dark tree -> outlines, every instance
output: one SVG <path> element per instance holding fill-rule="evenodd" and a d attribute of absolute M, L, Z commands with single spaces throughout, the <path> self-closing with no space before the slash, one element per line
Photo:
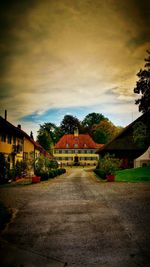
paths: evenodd
<path fill-rule="evenodd" d="M 37 140 L 40 145 L 46 150 L 50 152 L 53 146 L 53 144 L 55 144 L 59 139 L 61 135 L 60 135 L 58 127 L 55 124 L 51 123 L 45 123 L 42 125 L 40 125 L 40 129 L 38 131 Z"/>
<path fill-rule="evenodd" d="M 148 57 L 144 60 L 146 61 L 145 68 L 140 70 L 137 74 L 137 75 L 139 78 L 139 79 L 136 84 L 136 87 L 134 89 L 134 93 L 139 94 L 141 94 L 141 98 L 137 99 L 135 102 L 135 104 L 139 105 L 139 111 L 143 112 L 144 113 L 149 110 L 150 110 L 150 51 L 148 50 L 147 49 Z"/>
<path fill-rule="evenodd" d="M 100 123 L 100 121 L 101 121 L 105 119 L 106 119 L 102 114 L 93 112 L 94 113 L 89 113 L 84 119 L 82 122 L 82 124 L 87 130 L 91 130 L 95 124 L 96 125 Z"/>
<path fill-rule="evenodd" d="M 38 143 L 47 151 L 50 152 L 51 148 L 53 144 L 52 140 L 49 133 L 48 132 L 44 130 L 45 131 L 41 131 L 41 128 L 38 132 L 37 139 Z"/>
<path fill-rule="evenodd" d="M 71 115 L 65 115 L 60 125 L 61 130 L 63 134 L 73 134 L 75 129 L 78 128 L 80 134 L 81 125 L 79 120 L 75 117 Z"/>

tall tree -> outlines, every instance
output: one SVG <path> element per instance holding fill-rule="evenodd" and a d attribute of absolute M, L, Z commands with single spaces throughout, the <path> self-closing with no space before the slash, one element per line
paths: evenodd
<path fill-rule="evenodd" d="M 48 132 L 44 130 L 45 131 L 41 131 L 41 128 L 38 132 L 37 139 L 38 143 L 47 151 L 50 152 L 51 148 L 53 144 L 52 140 L 49 133 Z"/>
<path fill-rule="evenodd" d="M 136 84 L 136 87 L 134 89 L 134 93 L 139 94 L 141 94 L 141 98 L 137 99 L 135 102 L 135 104 L 139 105 L 139 111 L 142 111 L 143 113 L 149 110 L 150 110 L 150 51 L 148 50 L 147 49 L 148 57 L 145 59 L 146 63 L 144 66 L 145 68 L 140 70 L 137 74 L 137 75 L 139 78 L 139 79 Z"/>
<path fill-rule="evenodd" d="M 79 120 L 75 117 L 71 115 L 65 115 L 60 125 L 60 128 L 63 134 L 73 134 L 75 129 L 78 128 L 80 133 L 81 125 L 81 124 Z"/>
<path fill-rule="evenodd" d="M 88 132 L 92 134 L 92 130 L 94 126 L 100 123 L 100 121 L 105 120 L 103 119 L 108 119 L 103 116 L 105 115 L 101 115 L 103 114 L 92 112 L 94 113 L 89 113 L 84 119 L 82 122 L 82 124 L 86 129 Z"/>
<path fill-rule="evenodd" d="M 50 151 L 55 143 L 59 140 L 62 135 L 62 133 L 59 127 L 58 128 L 55 124 L 51 123 L 45 123 L 42 125 L 40 125 L 40 128 L 38 132 L 37 139 L 37 140 L 42 147 L 46 149 L 44 150 Z"/>

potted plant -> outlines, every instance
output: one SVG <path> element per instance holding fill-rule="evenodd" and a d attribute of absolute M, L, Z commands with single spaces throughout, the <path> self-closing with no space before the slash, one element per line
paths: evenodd
<path fill-rule="evenodd" d="M 101 170 L 102 170 L 106 173 L 106 177 L 108 182 L 113 182 L 115 179 L 115 173 L 117 169 L 118 171 L 120 164 L 120 160 L 114 157 L 116 156 L 107 154 L 102 158 L 100 159 L 100 163 L 99 163 Z"/>
<path fill-rule="evenodd" d="M 40 182 L 41 178 L 40 176 L 32 176 L 32 183 L 36 183 Z"/>

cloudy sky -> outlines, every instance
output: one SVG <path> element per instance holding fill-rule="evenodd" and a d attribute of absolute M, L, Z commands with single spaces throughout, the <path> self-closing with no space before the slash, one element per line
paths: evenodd
<path fill-rule="evenodd" d="M 105 115 L 117 125 L 126 125 L 139 115 L 138 108 L 134 103 L 136 97 L 133 92 L 137 79 L 136 74 L 144 65 L 144 59 L 146 55 L 146 50 L 150 48 L 150 2 L 145 0 L 41 0 L 21 0 L 7 1 L 2 0 L 0 10 L 0 21 L 1 25 L 0 34 L 0 54 L 1 58 L 0 65 L 0 113 L 2 116 L 6 108 L 8 111 L 8 120 L 14 124 L 21 123 L 24 130 L 28 131 L 33 130 L 35 134 L 41 123 L 49 121 L 59 124 L 65 114 L 71 114 L 76 116 L 81 119 L 90 112 L 99 112 Z"/>

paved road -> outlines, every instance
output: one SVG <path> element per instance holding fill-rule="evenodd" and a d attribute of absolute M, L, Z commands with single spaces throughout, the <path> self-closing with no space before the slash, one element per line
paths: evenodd
<path fill-rule="evenodd" d="M 37 267 L 60 266 L 68 266 L 133 267 L 137 266 L 146 267 L 150 266 L 149 247 L 150 249 L 150 216 L 149 212 L 150 188 L 150 183 L 107 183 L 97 181 L 91 173 L 82 169 L 71 169 L 69 173 L 62 176 L 51 181 L 35 185 L 21 187 L 5 188 L 0 189 L 0 200 L 4 200 L 5 204 L 13 208 L 14 212 L 14 217 L 12 221 L 4 231 L 0 243 L 0 266 L 18 267 L 39 266 Z"/>

